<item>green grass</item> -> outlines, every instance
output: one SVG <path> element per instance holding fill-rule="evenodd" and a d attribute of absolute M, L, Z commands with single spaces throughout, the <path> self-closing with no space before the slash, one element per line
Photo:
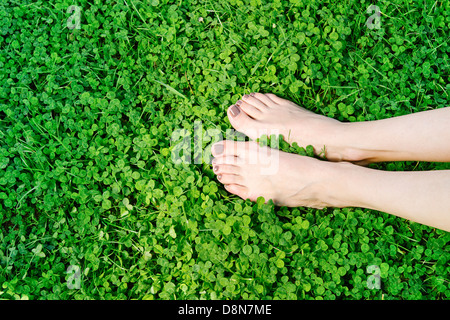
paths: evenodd
<path fill-rule="evenodd" d="M 3 0 L 0 9 L 0 299 L 450 299 L 449 233 L 372 210 L 287 208 L 244 201 L 226 192 L 216 179 L 207 161 L 196 164 L 174 164 L 170 157 L 174 147 L 169 139 L 174 131 L 182 129 L 193 135 L 195 121 L 202 121 L 202 131 L 217 129 L 223 133 L 231 127 L 224 111 L 246 92 L 273 92 L 318 113 L 344 121 L 370 121 L 449 105 L 449 42 L 450 8 L 447 1 L 380 1 L 376 3 L 360 1 L 242 1 L 86 0 L 18 1 Z M 376 165 L 385 170 L 427 170 L 450 169 L 449 164 L 400 162 Z M 382 10 L 381 29 L 368 29 L 365 24 L 370 15 L 365 10 L 374 3 Z M 67 29 L 69 5 L 81 6 L 81 29 Z M 380 273 L 381 289 L 369 289 L 366 281 L 371 279 L 374 264 Z M 78 266 L 80 275 L 67 274 L 69 266 Z M 200 149 L 206 148 L 211 141 L 204 138 Z"/>

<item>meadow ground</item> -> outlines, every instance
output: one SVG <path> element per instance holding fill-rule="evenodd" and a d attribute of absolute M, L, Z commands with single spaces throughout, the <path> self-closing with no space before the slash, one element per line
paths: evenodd
<path fill-rule="evenodd" d="M 450 233 L 379 212 L 357 208 L 335 209 L 289 208 L 245 201 L 226 192 L 215 176 L 209 163 L 212 131 L 223 133 L 231 127 L 225 110 L 243 95 L 252 92 L 272 92 L 315 112 L 346 122 L 377 120 L 449 105 L 450 2 L 422 0 L 363 1 L 302 0 L 289 1 L 127 0 L 37 0 L 0 0 L 0 299 L 450 299 Z M 449 163 L 396 162 L 372 165 L 382 170 L 449 170 Z M 182 154 L 191 163 L 175 163 L 172 158 L 176 142 L 189 141 Z M 190 139 L 198 132 L 203 139 Z"/>

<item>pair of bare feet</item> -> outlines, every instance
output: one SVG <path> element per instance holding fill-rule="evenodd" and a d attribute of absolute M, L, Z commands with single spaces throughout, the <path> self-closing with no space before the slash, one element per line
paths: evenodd
<path fill-rule="evenodd" d="M 330 207 L 361 207 L 385 212 L 420 223 L 450 231 L 450 170 L 444 170 L 391 172 L 366 168 L 357 164 L 391 161 L 417 161 L 450 162 L 450 107 L 439 108 L 381 120 L 345 123 L 313 113 L 289 101 L 272 94 L 253 93 L 245 96 L 228 109 L 227 113 L 233 127 L 254 140 L 264 134 L 281 134 L 290 143 L 297 142 L 299 146 L 313 145 L 316 155 L 325 155 L 326 161 L 284 152 L 267 147 L 261 147 L 255 142 L 220 141 L 212 146 L 213 169 L 218 179 L 228 191 L 242 198 L 254 201 L 261 196 L 267 201 L 271 198 L 276 205 L 293 207 L 300 206 L 317 208 Z"/>
<path fill-rule="evenodd" d="M 276 205 L 293 207 L 302 206 L 321 208 L 328 206 L 338 206 L 327 194 L 326 188 L 329 183 L 329 179 L 327 162 L 312 158 L 284 152 L 267 147 L 260 147 L 255 141 L 240 142 L 223 140 L 212 146 L 213 162 L 213 170 L 227 191 L 244 199 L 255 201 L 260 196 L 264 197 L 267 202 L 271 198 Z M 227 113 L 232 126 L 238 131 L 243 133 L 254 141 L 263 134 L 282 134 L 286 141 L 291 144 L 295 142 L 300 146 L 313 145 L 316 154 L 326 155 L 327 160 L 357 162 L 362 160 L 357 149 L 351 148 L 341 144 L 337 138 L 344 129 L 343 124 L 337 120 L 318 115 L 303 108 L 290 101 L 281 98 L 273 94 L 252 93 L 243 97 L 228 109 Z"/>

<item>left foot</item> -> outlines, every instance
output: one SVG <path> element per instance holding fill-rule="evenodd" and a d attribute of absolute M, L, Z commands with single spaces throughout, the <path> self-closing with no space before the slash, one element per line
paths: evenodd
<path fill-rule="evenodd" d="M 305 109 L 290 101 L 279 97 L 273 94 L 252 93 L 249 95 L 245 95 L 228 109 L 228 117 L 232 125 L 236 130 L 245 134 L 253 140 L 265 134 L 281 134 L 287 142 L 291 144 L 295 142 L 302 147 L 309 145 L 313 146 L 316 155 L 321 155 L 332 161 L 350 160 L 345 158 L 346 148 L 338 140 L 339 135 L 341 134 L 343 129 L 342 123 L 334 119 L 317 114 Z"/>
<path fill-rule="evenodd" d="M 211 150 L 214 157 L 213 162 L 213 170 L 220 182 L 224 184 L 226 190 L 244 199 L 254 201 L 261 196 L 267 201 L 271 198 L 276 205 L 293 207 L 302 206 L 317 208 L 323 208 L 330 205 L 325 198 L 324 188 L 327 184 L 329 162 L 325 162 L 312 158 L 284 152 L 267 147 L 261 147 L 257 142 L 240 142 L 224 140 L 214 144 Z"/>

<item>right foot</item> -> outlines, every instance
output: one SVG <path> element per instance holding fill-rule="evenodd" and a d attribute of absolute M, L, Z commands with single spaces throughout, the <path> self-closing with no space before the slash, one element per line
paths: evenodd
<path fill-rule="evenodd" d="M 267 147 L 262 147 L 253 141 L 239 142 L 226 140 L 214 144 L 211 150 L 214 157 L 212 162 L 214 172 L 220 182 L 224 184 L 226 190 L 244 199 L 255 201 L 261 196 L 265 198 L 266 202 L 270 199 L 278 206 L 296 207 L 301 206 L 317 208 L 321 209 L 327 206 L 334 206 L 335 200 L 331 195 L 329 187 L 334 183 L 335 166 L 346 165 L 321 161 L 313 158 L 285 152 Z"/>
<path fill-rule="evenodd" d="M 242 100 L 238 101 L 228 109 L 228 117 L 233 127 L 238 131 L 243 133 L 253 140 L 257 139 L 264 134 L 279 134 L 283 135 L 285 141 L 291 144 L 295 142 L 302 147 L 309 145 L 313 145 L 315 154 L 333 161 L 359 161 L 357 153 L 354 149 L 348 148 L 339 141 L 340 135 L 343 129 L 343 123 L 331 118 L 316 114 L 303 108 L 288 100 L 279 97 L 273 94 L 251 93 L 253 94 L 243 96 Z"/>

